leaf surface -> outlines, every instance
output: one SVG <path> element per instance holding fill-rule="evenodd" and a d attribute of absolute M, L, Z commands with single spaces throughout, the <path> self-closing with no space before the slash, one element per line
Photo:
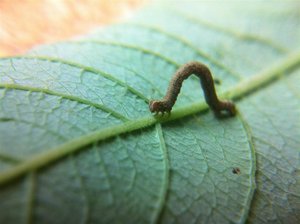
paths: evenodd
<path fill-rule="evenodd" d="M 269 9 L 267 2 L 244 7 L 242 3 L 221 5 L 193 3 L 167 6 L 157 5 L 146 8 L 131 21 L 100 30 L 74 40 L 39 47 L 23 56 L 0 59 L 0 223 L 121 223 L 209 223 L 278 222 L 286 223 L 299 221 L 300 208 L 299 204 L 299 169 L 300 165 L 299 138 L 299 77 L 300 52 L 291 52 L 299 43 L 300 31 L 293 28 L 300 16 L 292 3 L 276 3 Z M 218 120 L 207 109 L 198 79 L 194 77 L 186 81 L 170 117 L 153 117 L 148 108 L 148 100 L 162 97 L 174 72 L 183 64 L 192 60 L 198 60 L 208 65 L 221 84 L 216 87 L 221 98 L 235 99 L 239 112 L 234 118 Z M 287 44 L 285 32 L 291 33 L 293 37 Z M 241 171 L 237 174 L 232 171 L 237 168 Z"/>

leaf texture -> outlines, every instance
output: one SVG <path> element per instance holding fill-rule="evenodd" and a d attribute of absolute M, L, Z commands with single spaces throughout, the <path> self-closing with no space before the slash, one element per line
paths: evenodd
<path fill-rule="evenodd" d="M 278 3 L 242 3 L 235 2 L 224 4 L 188 2 L 190 3 L 155 4 L 141 11 L 131 21 L 94 32 L 73 40 L 37 47 L 26 55 L 0 59 L 0 223 L 245 223 L 296 223 L 300 221 L 300 181 L 299 174 L 300 160 L 299 144 L 300 134 L 299 77 L 300 52 L 295 50 L 300 41 L 299 18 L 294 2 Z M 170 117 L 155 117 L 149 112 L 148 105 L 149 100 L 163 97 L 171 76 L 183 64 L 192 60 L 200 61 L 211 67 L 214 77 L 222 83 L 216 86 L 220 98 L 230 98 L 236 101 L 239 112 L 235 117 L 219 120 L 208 110 L 197 77 L 192 77 L 186 81 Z M 237 167 L 241 173 L 233 172 Z"/>

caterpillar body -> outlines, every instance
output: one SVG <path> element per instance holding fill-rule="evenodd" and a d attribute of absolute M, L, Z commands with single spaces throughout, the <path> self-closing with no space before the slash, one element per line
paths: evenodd
<path fill-rule="evenodd" d="M 151 100 L 149 103 L 149 108 L 151 112 L 159 113 L 160 111 L 163 115 L 165 112 L 170 113 L 176 101 L 181 89 L 183 81 L 193 74 L 199 77 L 202 88 L 204 92 L 204 95 L 206 102 L 209 106 L 214 112 L 217 117 L 221 117 L 225 113 L 231 116 L 236 115 L 236 110 L 235 106 L 232 102 L 228 101 L 222 101 L 218 99 L 215 89 L 214 82 L 212 75 L 208 67 L 200 62 L 193 61 L 184 65 L 177 70 L 170 82 L 167 92 L 165 96 L 162 100 Z"/>

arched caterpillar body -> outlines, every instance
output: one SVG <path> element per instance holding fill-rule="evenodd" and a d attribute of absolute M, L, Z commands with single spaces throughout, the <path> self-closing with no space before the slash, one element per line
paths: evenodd
<path fill-rule="evenodd" d="M 149 108 L 151 112 L 162 113 L 166 112 L 170 113 L 171 109 L 175 103 L 182 86 L 183 81 L 189 77 L 190 75 L 194 74 L 199 77 L 202 88 L 204 92 L 205 99 L 210 108 L 214 111 L 215 115 L 219 117 L 224 114 L 221 112 L 225 112 L 231 116 L 236 114 L 235 106 L 232 102 L 228 101 L 220 101 L 217 96 L 214 85 L 214 82 L 210 71 L 208 67 L 201 63 L 192 61 L 186 64 L 177 70 L 175 74 L 171 80 L 165 97 L 161 100 L 151 100 L 149 104 Z"/>

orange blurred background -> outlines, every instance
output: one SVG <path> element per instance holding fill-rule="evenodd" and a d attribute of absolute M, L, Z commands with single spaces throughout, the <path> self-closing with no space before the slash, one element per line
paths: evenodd
<path fill-rule="evenodd" d="M 0 0 L 0 56 L 10 56 L 24 53 L 35 45 L 54 42 L 65 39 L 85 33 L 97 27 L 123 20 L 132 15 L 135 10 L 145 4 L 145 0 L 68 0 Z"/>

